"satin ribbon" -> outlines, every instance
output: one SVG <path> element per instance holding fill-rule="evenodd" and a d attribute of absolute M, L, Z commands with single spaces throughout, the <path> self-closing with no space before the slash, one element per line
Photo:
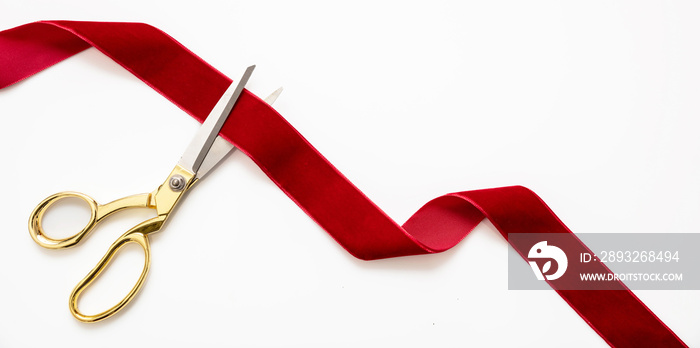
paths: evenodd
<path fill-rule="evenodd" d="M 509 233 L 550 233 L 571 235 L 574 246 L 583 251 L 588 250 L 536 194 L 524 187 L 517 186 L 451 193 L 428 202 L 402 226 L 393 221 L 346 178 L 277 112 L 246 89 L 240 98 L 221 134 L 247 155 L 303 210 L 352 255 L 365 260 L 441 252 L 453 247 L 484 219 L 488 218 L 507 240 Z M 230 83 L 230 79 L 212 67 L 165 33 L 149 25 L 140 23 L 44 21 L 24 25 L 0 32 L 0 88 L 16 83 L 91 46 L 104 53 L 193 117 L 201 122 Z M 609 345 L 617 347 L 686 347 L 684 343 L 630 291 L 621 283 L 614 283 L 609 290 L 564 290 L 563 282 L 549 281 L 552 287 Z M 529 252 L 521 246 L 510 243 L 524 257 Z"/>

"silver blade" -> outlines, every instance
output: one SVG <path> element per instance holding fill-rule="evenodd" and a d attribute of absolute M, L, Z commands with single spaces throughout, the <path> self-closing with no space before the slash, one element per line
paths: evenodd
<path fill-rule="evenodd" d="M 201 180 L 206 174 L 231 153 L 236 149 L 233 145 L 220 136 L 218 136 L 213 143 L 209 152 L 205 158 L 197 173 L 196 178 Z M 263 100 L 270 105 L 274 103 L 281 93 L 284 88 L 280 87 Z"/>
<path fill-rule="evenodd" d="M 282 92 L 283 91 L 283 87 L 279 87 L 278 89 L 273 92 L 264 99 L 264 101 L 270 105 L 272 105 L 277 99 Z"/>
<path fill-rule="evenodd" d="M 209 152 L 223 125 L 252 73 L 256 65 L 252 65 L 247 68 L 237 85 L 231 84 L 212 110 L 207 118 L 202 125 L 178 163 L 182 167 L 196 174 L 197 174 L 205 158 Z"/>

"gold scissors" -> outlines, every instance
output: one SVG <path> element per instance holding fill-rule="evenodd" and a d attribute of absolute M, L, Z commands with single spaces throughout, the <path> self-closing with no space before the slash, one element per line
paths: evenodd
<path fill-rule="evenodd" d="M 148 235 L 160 230 L 175 206 L 181 198 L 192 186 L 231 152 L 235 147 L 218 135 L 221 129 L 254 69 L 254 65 L 247 68 L 237 85 L 231 84 L 210 113 L 183 155 L 164 183 L 151 193 L 125 197 L 103 205 L 98 204 L 93 198 L 79 192 L 61 192 L 48 197 L 37 206 L 30 215 L 29 224 L 29 232 L 34 241 L 43 247 L 53 249 L 69 248 L 77 244 L 101 221 L 115 212 L 131 208 L 150 208 L 156 210 L 157 216 L 135 226 L 118 238 L 109 248 L 107 252 L 94 268 L 74 288 L 69 299 L 70 310 L 74 317 L 83 322 L 96 322 L 112 316 L 130 302 L 142 287 L 150 265 L 150 251 Z M 141 275 L 131 290 L 120 302 L 103 312 L 93 315 L 87 315 L 80 312 L 77 305 L 78 297 L 101 273 L 119 250 L 128 243 L 137 243 L 145 252 L 145 261 Z M 71 197 L 80 199 L 88 203 L 91 210 L 90 220 L 84 228 L 73 236 L 62 239 L 54 239 L 47 236 L 42 227 L 42 218 L 49 207 L 60 200 Z M 264 100 L 271 105 L 281 91 L 281 87 Z"/>

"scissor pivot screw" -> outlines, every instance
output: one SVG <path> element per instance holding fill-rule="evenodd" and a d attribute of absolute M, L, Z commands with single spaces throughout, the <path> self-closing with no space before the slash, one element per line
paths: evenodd
<path fill-rule="evenodd" d="M 170 178 L 169 183 L 170 188 L 174 191 L 180 191 L 184 189 L 186 184 L 186 181 L 184 177 L 180 175 L 175 175 Z"/>

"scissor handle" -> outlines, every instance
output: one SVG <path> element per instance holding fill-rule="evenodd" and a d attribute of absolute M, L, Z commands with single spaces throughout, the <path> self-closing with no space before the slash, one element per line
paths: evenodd
<path fill-rule="evenodd" d="M 67 248 L 75 245 L 81 241 L 102 219 L 112 214 L 123 209 L 140 207 L 149 208 L 149 194 L 143 194 L 126 197 L 103 205 L 99 204 L 91 197 L 79 192 L 66 191 L 49 196 L 36 206 L 30 215 L 29 222 L 29 232 L 34 241 L 43 247 L 51 249 Z M 77 198 L 82 200 L 88 204 L 91 212 L 89 221 L 83 229 L 75 234 L 69 237 L 61 239 L 55 239 L 46 235 L 42 225 L 42 220 L 45 213 L 52 205 L 61 200 L 68 198 Z"/>
<path fill-rule="evenodd" d="M 110 247 L 107 252 L 93 269 L 89 272 L 87 276 L 78 283 L 71 293 L 69 300 L 69 304 L 70 310 L 74 317 L 83 322 L 96 322 L 107 318 L 115 314 L 132 300 L 141 288 L 144 282 L 150 267 L 150 248 L 147 234 L 159 230 L 162 226 L 166 216 L 161 215 L 148 220 L 132 228 L 116 240 Z M 100 313 L 93 315 L 87 315 L 80 312 L 78 308 L 78 299 L 84 290 L 95 281 L 121 248 L 129 243 L 135 243 L 143 248 L 145 255 L 145 259 L 142 272 L 136 283 L 126 296 L 114 306 Z"/>

